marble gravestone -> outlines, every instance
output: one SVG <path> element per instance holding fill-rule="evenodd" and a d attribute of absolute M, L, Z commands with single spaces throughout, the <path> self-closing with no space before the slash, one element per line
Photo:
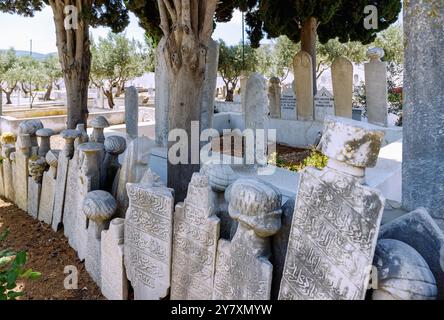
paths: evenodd
<path fill-rule="evenodd" d="M 206 60 L 205 79 L 202 91 L 202 95 L 200 125 L 200 130 L 201 132 L 206 129 L 213 128 L 214 107 L 215 103 L 215 92 L 217 84 L 218 65 L 219 59 L 219 46 L 217 41 L 210 39 L 208 47 Z"/>
<path fill-rule="evenodd" d="M 312 59 L 308 53 L 304 51 L 300 51 L 299 53 L 295 55 L 293 63 L 294 68 L 295 86 L 295 92 L 298 100 L 297 119 L 302 121 L 309 120 L 313 120 L 314 115 L 313 108 L 313 82 Z"/>
<path fill-rule="evenodd" d="M 169 89 L 169 78 L 166 59 L 163 51 L 165 48 L 166 38 L 162 37 L 157 47 L 156 52 L 155 84 L 155 129 L 156 143 L 161 146 L 166 147 L 168 146 L 168 121 Z"/>
<path fill-rule="evenodd" d="M 43 173 L 42 190 L 40 198 L 39 211 L 38 216 L 40 220 L 50 225 L 52 224 L 54 201 L 56 182 L 57 166 L 59 155 L 59 150 L 51 150 L 46 153 L 46 161 L 50 167 L 49 170 Z"/>
<path fill-rule="evenodd" d="M 125 120 L 127 140 L 131 140 L 137 138 L 138 134 L 138 117 L 139 109 L 138 90 L 134 86 L 130 86 L 125 89 Z"/>
<path fill-rule="evenodd" d="M 280 98 L 281 116 L 282 120 L 297 120 L 297 102 L 295 94 L 293 89 L 291 88 L 286 88 L 288 89 L 284 89 Z"/>
<path fill-rule="evenodd" d="M 56 233 L 63 221 L 64 205 L 68 197 L 74 197 L 77 195 L 67 192 L 68 196 L 65 200 L 65 191 L 69 191 L 67 189 L 68 171 L 70 174 L 70 187 L 74 184 L 74 175 L 77 174 L 77 166 L 76 161 L 71 161 L 74 155 L 74 140 L 80 137 L 82 133 L 77 130 L 65 130 L 61 132 L 61 136 L 65 141 L 64 149 L 59 154 L 57 166 L 57 171 L 56 175 L 57 177 L 54 196 L 54 203 L 52 224 L 52 228 Z M 76 169 L 68 169 L 70 162 L 72 166 L 76 166 Z"/>
<path fill-rule="evenodd" d="M 324 118 L 329 115 L 333 116 L 335 113 L 335 101 L 332 94 L 325 88 L 321 88 L 317 93 L 314 99 L 315 111 L 315 119 L 319 121 L 324 121 Z"/>
<path fill-rule="evenodd" d="M 0 163 L 0 197 L 4 197 L 5 196 L 4 183 L 3 167 L 3 163 Z"/>
<path fill-rule="evenodd" d="M 380 48 L 372 48 L 367 51 L 367 57 L 371 60 L 365 64 L 365 79 L 366 101 L 368 122 L 374 124 L 387 127 L 388 123 L 388 102 L 387 79 L 387 62 L 380 61 L 384 54 L 384 50 Z"/>
<path fill-rule="evenodd" d="M 27 197 L 28 193 L 28 179 L 29 175 L 28 168 L 28 164 L 29 158 L 31 154 L 31 138 L 29 134 L 20 134 L 17 141 L 16 145 L 15 160 L 15 170 L 13 178 L 13 183 L 15 191 L 15 202 L 18 207 L 22 210 L 26 212 L 28 211 L 28 201 Z"/>
<path fill-rule="evenodd" d="M 331 67 L 333 94 L 335 98 L 334 105 L 335 115 L 341 117 L 352 118 L 353 92 L 353 66 L 352 62 L 348 59 L 344 57 L 337 57 L 333 62 Z"/>
<path fill-rule="evenodd" d="M 125 218 L 124 243 L 124 262 L 128 278 L 134 289 L 134 300 L 158 300 L 167 296 L 170 288 L 171 274 L 171 262 L 172 240 L 174 198 L 170 189 L 153 184 L 136 184 L 128 183 L 127 187 L 129 199 L 129 207 Z"/>
<path fill-rule="evenodd" d="M 219 238 L 220 224 L 219 218 L 215 215 L 215 210 L 212 200 L 208 176 L 195 173 L 189 185 L 187 196 L 184 202 L 176 205 L 174 217 L 171 290 L 171 300 L 207 300 L 212 295 L 215 265 L 217 244 Z"/>
<path fill-rule="evenodd" d="M 366 292 L 385 200 L 379 191 L 363 185 L 365 168 L 375 166 L 384 134 L 374 126 L 345 118 L 327 117 L 324 124 L 324 134 L 320 143 L 321 151 L 330 158 L 328 164 L 322 171 L 312 168 L 305 169 L 300 178 L 288 246 L 279 295 L 280 300 L 353 300 L 364 299 Z"/>
<path fill-rule="evenodd" d="M 123 259 L 124 227 L 124 219 L 120 218 L 116 218 L 111 221 L 109 229 L 102 231 L 101 240 L 101 293 L 109 300 L 127 300 L 128 296 L 128 282 L 125 271 Z"/>
<path fill-rule="evenodd" d="M 276 77 L 272 77 L 269 81 L 268 94 L 269 99 L 269 103 L 270 117 L 280 119 L 281 117 L 281 92 L 280 79 Z"/>
<path fill-rule="evenodd" d="M 278 231 L 281 225 L 280 217 L 281 213 L 281 194 L 271 185 L 257 180 L 241 178 L 234 183 L 230 189 L 229 214 L 240 223 L 232 240 L 228 241 L 223 239 L 219 240 L 217 254 L 213 296 L 214 300 L 270 300 L 273 267 L 269 260 L 270 254 L 270 237 Z"/>
<path fill-rule="evenodd" d="M 9 144 L 10 145 L 3 145 L 2 148 L 2 156 L 4 159 L 2 165 L 3 169 L 4 185 L 4 194 L 5 198 L 13 202 L 15 197 L 14 198 L 13 178 L 13 174 L 12 161 L 10 157 L 12 152 L 15 152 L 15 148 L 13 145 Z"/>
<path fill-rule="evenodd" d="M 47 167 L 47 165 L 45 157 L 39 156 L 34 156 L 29 159 L 28 164 L 28 171 L 30 175 L 28 178 L 28 182 L 27 211 L 32 217 L 37 219 L 39 215 L 39 203 L 42 186 L 42 181 L 43 175 Z"/>

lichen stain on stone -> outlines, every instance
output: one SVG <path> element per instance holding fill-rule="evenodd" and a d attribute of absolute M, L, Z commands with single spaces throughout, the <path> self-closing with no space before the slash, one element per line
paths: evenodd
<path fill-rule="evenodd" d="M 350 150 L 357 150 L 362 146 L 365 144 L 369 144 L 369 149 L 370 149 L 368 158 L 372 160 L 371 163 L 372 164 L 374 163 L 374 159 L 378 157 L 381 146 L 381 143 L 382 137 L 378 137 L 373 133 L 366 133 L 365 135 L 358 139 L 354 139 L 348 142 L 347 145 L 347 149 Z"/>

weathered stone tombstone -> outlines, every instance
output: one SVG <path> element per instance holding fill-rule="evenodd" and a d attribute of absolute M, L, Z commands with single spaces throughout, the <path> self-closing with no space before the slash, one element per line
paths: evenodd
<path fill-rule="evenodd" d="M 166 187 L 146 184 L 136 184 L 128 183 L 127 187 L 130 203 L 125 221 L 124 262 L 128 277 L 134 289 L 134 300 L 158 300 L 167 296 L 170 288 L 171 274 L 171 260 L 172 238 L 174 198 L 171 190 Z"/>
<path fill-rule="evenodd" d="M 270 117 L 280 119 L 281 117 L 281 92 L 280 79 L 276 77 L 272 77 L 269 81 L 270 82 L 268 90 L 269 104 Z"/>
<path fill-rule="evenodd" d="M 4 194 L 5 198 L 13 202 L 15 201 L 13 181 L 14 177 L 12 165 L 11 153 L 15 152 L 15 147 L 11 144 L 6 144 L 2 146 L 2 157 L 4 158 L 2 164 L 3 169 L 4 185 Z"/>
<path fill-rule="evenodd" d="M 126 134 L 128 140 L 132 140 L 138 137 L 138 123 L 139 109 L 138 90 L 133 86 L 125 88 L 125 116 Z"/>
<path fill-rule="evenodd" d="M 106 154 L 100 170 L 101 174 L 100 185 L 101 190 L 112 192 L 113 183 L 116 177 L 117 172 L 120 168 L 120 164 L 118 160 L 118 156 L 124 152 L 126 148 L 126 142 L 125 138 L 118 136 L 108 136 L 105 141 L 104 146 Z"/>
<path fill-rule="evenodd" d="M 87 247 L 87 217 L 82 213 L 81 206 L 86 195 L 91 191 L 98 190 L 100 183 L 100 165 L 102 162 L 103 144 L 92 142 L 80 144 L 72 160 L 70 160 L 66 191 L 67 195 L 65 205 L 63 217 L 64 231 L 72 248 L 77 251 L 80 260 L 84 260 L 86 255 Z"/>
<path fill-rule="evenodd" d="M 321 88 L 317 93 L 314 99 L 315 111 L 315 119 L 319 121 L 324 121 L 325 116 L 333 116 L 335 113 L 335 101 L 332 94 L 325 88 Z"/>
<path fill-rule="evenodd" d="M 372 48 L 367 51 L 367 56 L 370 60 L 370 62 L 365 64 L 365 78 L 366 100 L 368 122 L 374 124 L 387 127 L 388 123 L 388 102 L 387 79 L 387 63 L 380 60 L 384 55 L 384 50 L 380 48 Z"/>
<path fill-rule="evenodd" d="M 288 88 L 284 89 L 280 98 L 281 118 L 285 120 L 297 120 L 297 99 L 295 95 L 294 90 L 291 88 Z"/>
<path fill-rule="evenodd" d="M 232 186 L 230 190 L 230 197 L 229 212 L 231 217 L 239 222 L 239 226 L 232 240 L 228 241 L 223 239 L 219 240 L 217 254 L 215 278 L 214 282 L 213 299 L 218 300 L 270 300 L 273 267 L 269 260 L 270 254 L 270 248 L 269 237 L 277 232 L 281 225 L 280 217 L 281 213 L 281 194 L 272 186 L 254 179 L 239 179 Z"/>
<path fill-rule="evenodd" d="M 27 195 L 27 211 L 33 218 L 38 219 L 38 214 L 40 197 L 42 186 L 42 181 L 43 175 L 48 165 L 46 161 L 45 157 L 38 156 L 34 156 L 29 159 L 28 164 L 28 168 L 29 174 L 27 188 L 28 186 Z"/>
<path fill-rule="evenodd" d="M 435 279 L 427 263 L 415 249 L 403 242 L 392 239 L 383 239 L 378 241 L 373 264 L 377 269 L 377 285 L 372 294 L 372 300 L 436 300 L 438 291 Z"/>
<path fill-rule="evenodd" d="M 29 158 L 31 154 L 32 140 L 30 134 L 19 134 L 16 145 L 15 160 L 15 167 L 13 179 L 15 202 L 20 209 L 27 212 L 28 208 L 28 201 L 27 197 L 28 193 L 28 164 Z"/>
<path fill-rule="evenodd" d="M 105 140 L 104 131 L 104 129 L 110 126 L 109 123 L 106 118 L 102 116 L 98 116 L 92 120 L 90 124 L 93 128 L 93 131 L 89 139 L 92 142 L 99 143 L 103 144 Z"/>
<path fill-rule="evenodd" d="M 212 199 L 208 176 L 195 173 L 189 185 L 187 196 L 184 202 L 176 205 L 174 217 L 172 264 L 171 295 L 171 300 L 207 300 L 212 294 L 215 267 L 217 243 L 219 238 L 219 232 L 220 222 L 214 213 L 216 213 Z"/>
<path fill-rule="evenodd" d="M 402 199 L 403 207 L 407 210 L 414 210 L 420 206 L 426 208 L 440 228 L 444 231 L 444 190 L 443 186 L 444 174 L 444 133 L 443 124 L 444 92 L 444 65 L 442 61 L 442 53 L 444 49 L 444 7 L 439 0 L 426 1 L 410 0 L 403 6 L 404 18 L 405 59 L 403 94 L 404 101 L 403 112 L 403 138 Z M 442 282 L 439 286 L 443 287 Z"/>
<path fill-rule="evenodd" d="M 331 67 L 332 81 L 334 100 L 334 110 L 336 116 L 348 118 L 352 118 L 353 92 L 353 66 L 352 62 L 348 59 L 344 57 L 337 57 L 333 62 Z"/>
<path fill-rule="evenodd" d="M 36 131 L 36 136 L 40 138 L 40 143 L 38 151 L 38 155 L 42 157 L 45 157 L 47 152 L 51 149 L 50 142 L 50 140 L 51 136 L 55 134 L 53 130 L 49 128 L 43 128 Z"/>
<path fill-rule="evenodd" d="M 120 218 L 115 218 L 110 223 L 109 230 L 103 230 L 101 237 L 101 290 L 103 295 L 109 300 L 127 300 L 128 296 L 128 282 L 125 271 L 123 258 L 124 240 L 124 219 Z"/>
<path fill-rule="evenodd" d="M 254 73 L 249 78 L 246 85 L 245 94 L 245 128 L 252 130 L 255 138 L 254 148 L 246 148 L 246 158 L 247 164 L 254 164 L 258 163 L 262 164 L 266 164 L 267 141 L 267 137 L 265 133 L 267 126 L 266 120 L 269 112 L 268 107 L 269 104 L 268 99 L 266 81 L 262 75 L 258 73 Z M 263 130 L 264 135 L 259 135 L 257 130 Z"/>
<path fill-rule="evenodd" d="M 295 84 L 295 92 L 298 102 L 297 115 L 297 119 L 302 121 L 307 120 L 313 120 L 314 116 L 313 103 L 313 80 L 312 61 L 311 57 L 306 51 L 301 51 L 295 55 L 293 63 L 294 68 Z"/>
<path fill-rule="evenodd" d="M 169 78 L 167 65 L 165 59 L 164 51 L 165 47 L 166 39 L 163 37 L 159 42 L 156 52 L 155 86 L 155 127 L 156 143 L 161 146 L 166 147 L 168 146 L 168 123 L 169 89 Z"/>
<path fill-rule="evenodd" d="M 54 206 L 55 192 L 57 177 L 57 168 L 60 151 L 58 150 L 51 150 L 46 153 L 45 159 L 49 166 L 49 170 L 43 173 L 42 190 L 40 198 L 39 208 L 38 215 L 39 220 L 43 221 L 48 224 L 52 225 L 53 212 Z"/>
<path fill-rule="evenodd" d="M 117 213 L 118 217 L 124 218 L 129 204 L 129 201 L 126 188 L 126 183 L 139 183 L 145 173 L 149 168 L 149 164 L 151 149 L 156 146 L 156 143 L 150 139 L 144 136 L 137 138 L 130 142 L 126 150 L 125 156 L 121 167 L 118 179 L 114 184 L 115 190 L 112 191 L 116 198 L 118 206 Z"/>
<path fill-rule="evenodd" d="M 218 65 L 219 59 L 219 47 L 218 42 L 211 39 L 208 45 L 207 55 L 206 62 L 205 79 L 202 91 L 201 115 L 200 120 L 200 131 L 211 128 L 213 127 L 213 123 L 215 99 L 215 92 L 217 84 Z"/>
<path fill-rule="evenodd" d="M 85 268 L 99 287 L 101 287 L 101 238 L 102 232 L 107 226 L 107 225 L 116 211 L 116 202 L 113 196 L 108 192 L 101 190 L 96 190 L 88 193 L 84 199 L 82 206 L 83 213 L 89 221 L 87 235 L 88 239 L 87 244 L 87 250 L 85 258 Z"/>
<path fill-rule="evenodd" d="M 72 176 L 77 173 L 72 170 L 68 169 L 71 159 L 74 155 L 74 140 L 81 136 L 81 132 L 77 130 L 65 130 L 61 132 L 61 136 L 65 141 L 64 149 L 59 153 L 57 168 L 57 177 L 55 189 L 54 200 L 53 216 L 52 223 L 52 229 L 57 232 L 63 220 L 64 212 L 64 208 L 66 200 L 64 195 L 67 194 L 71 197 L 75 197 L 76 196 L 68 192 L 73 190 L 67 190 L 68 172 L 71 171 L 71 180 L 74 181 Z M 73 160 L 72 164 L 75 162 Z"/>
<path fill-rule="evenodd" d="M 240 91 L 241 95 L 236 97 L 236 96 L 233 97 L 233 101 L 242 104 L 242 113 L 244 113 L 245 115 L 246 109 L 246 103 L 248 98 L 245 95 L 247 91 L 247 83 L 249 78 L 249 74 L 246 70 L 242 71 L 239 79 L 240 85 Z M 234 89 L 236 88 L 233 88 L 233 94 L 235 94 Z"/>
<path fill-rule="evenodd" d="M 224 239 L 231 240 L 232 236 L 237 227 L 235 221 L 229 216 L 228 209 L 228 202 L 225 198 L 225 193 L 228 187 L 236 181 L 238 177 L 234 172 L 230 165 L 224 164 L 206 164 L 201 167 L 201 173 L 208 176 L 211 189 L 212 202 L 214 205 L 215 213 L 220 221 L 220 236 Z"/>
<path fill-rule="evenodd" d="M 366 293 L 376 242 L 385 201 L 379 191 L 363 185 L 366 167 L 374 167 L 376 163 L 384 134 L 372 125 L 343 118 L 327 117 L 324 124 L 324 132 L 320 145 L 322 152 L 329 157 L 328 166 L 321 171 L 313 168 L 306 168 L 300 178 L 298 191 L 279 296 L 283 300 L 328 300 L 343 299 L 350 300 L 363 299 Z"/>

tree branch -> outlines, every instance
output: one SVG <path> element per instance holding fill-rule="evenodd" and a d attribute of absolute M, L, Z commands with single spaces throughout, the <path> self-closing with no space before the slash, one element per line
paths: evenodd
<path fill-rule="evenodd" d="M 201 3 L 205 2 L 204 10 L 205 11 L 199 14 L 199 15 L 203 14 L 203 18 L 202 16 L 199 17 L 199 21 L 202 17 L 203 24 L 202 25 L 202 30 L 199 35 L 199 38 L 203 44 L 208 45 L 208 43 L 210 39 L 213 32 L 213 19 L 215 11 L 217 6 L 218 0 L 200 0 Z"/>
<path fill-rule="evenodd" d="M 169 23 L 165 5 L 163 0 L 158 0 L 158 4 L 161 21 L 161 23 L 160 27 L 162 30 L 166 38 L 167 37 L 168 37 L 170 33 Z"/>

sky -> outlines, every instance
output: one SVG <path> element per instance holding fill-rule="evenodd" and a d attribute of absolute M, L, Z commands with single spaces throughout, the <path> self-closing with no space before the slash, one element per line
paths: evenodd
<path fill-rule="evenodd" d="M 47 7 L 43 11 L 37 12 L 33 18 L 27 18 L 17 15 L 12 15 L 4 13 L 0 13 L 0 49 L 8 49 L 12 47 L 17 50 L 23 50 L 28 51 L 30 48 L 30 41 L 32 38 L 32 48 L 33 52 L 45 54 L 57 51 L 56 45 L 55 30 L 51 8 Z M 218 24 L 213 35 L 214 40 L 223 39 L 227 44 L 232 45 L 240 42 L 242 37 L 242 16 L 240 12 L 236 11 L 230 23 Z M 144 33 L 143 29 L 139 27 L 137 18 L 130 12 L 130 24 L 125 31 L 127 37 L 137 39 L 135 40 L 144 41 Z M 107 34 L 110 29 L 101 27 L 96 29 L 91 30 L 94 38 L 103 37 Z"/>

